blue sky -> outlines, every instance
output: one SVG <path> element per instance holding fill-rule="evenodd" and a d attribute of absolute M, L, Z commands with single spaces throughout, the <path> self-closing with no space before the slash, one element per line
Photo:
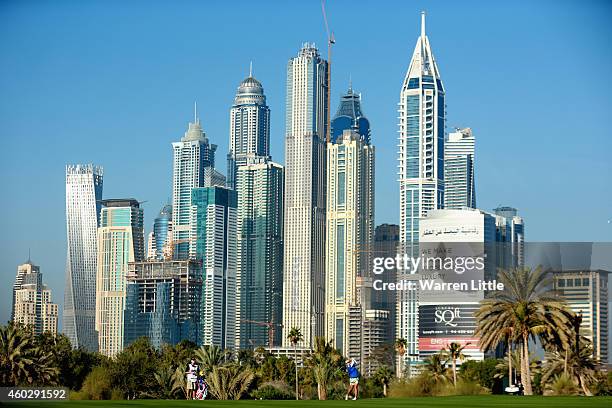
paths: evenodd
<path fill-rule="evenodd" d="M 17 265 L 25 261 L 30 247 L 33 261 L 40 265 L 58 303 L 63 303 L 65 257 L 64 164 L 93 162 L 105 167 L 104 197 L 135 197 L 144 203 L 147 228 L 171 192 L 171 143 L 183 135 L 197 99 L 202 125 L 211 141 L 218 144 L 217 168 L 225 172 L 230 106 L 238 84 L 247 74 L 252 59 L 255 77 L 263 83 L 272 113 L 271 145 L 274 160 L 284 163 L 284 101 L 286 64 L 306 40 L 324 47 L 325 35 L 319 1 L 149 2 L 56 1 L 0 1 L 0 232 L 0 276 L 7 286 L 0 298 L 0 321 L 6 321 L 10 313 L 9 286 L 13 281 Z M 515 206 L 525 218 L 528 241 L 612 241 L 612 195 L 609 116 L 612 111 L 611 78 L 612 7 L 605 1 L 472 2 L 440 1 L 328 1 L 328 14 L 337 42 L 334 50 L 332 82 L 333 110 L 351 75 L 354 88 L 362 93 L 364 111 L 371 121 L 377 153 L 376 223 L 398 222 L 398 187 L 396 179 L 397 109 L 400 87 L 419 32 L 420 10 L 427 10 L 427 30 L 447 92 L 447 127 L 471 126 L 477 139 L 477 205 L 486 210 L 501 204 Z"/>

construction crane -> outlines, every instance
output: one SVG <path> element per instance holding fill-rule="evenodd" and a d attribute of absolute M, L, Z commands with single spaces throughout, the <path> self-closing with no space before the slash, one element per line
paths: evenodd
<path fill-rule="evenodd" d="M 330 32 L 327 18 L 325 4 L 325 0 L 322 0 L 321 2 L 325 28 L 327 36 L 328 56 L 327 81 L 327 105 L 326 142 L 330 144 L 331 138 L 331 117 L 330 119 L 331 111 L 331 74 L 332 52 L 332 46 L 335 42 L 333 31 Z"/>
<path fill-rule="evenodd" d="M 268 328 L 268 346 L 272 348 L 274 341 L 275 327 L 283 327 L 283 325 L 279 323 L 269 322 L 263 322 L 244 319 L 245 320 L 241 320 L 241 323 L 248 323 L 260 326 L 264 326 Z"/>

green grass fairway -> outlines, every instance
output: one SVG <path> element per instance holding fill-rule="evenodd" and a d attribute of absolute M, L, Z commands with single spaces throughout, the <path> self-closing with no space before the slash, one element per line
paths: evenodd
<path fill-rule="evenodd" d="M 519 407 L 548 407 L 563 408 L 586 407 L 612 407 L 612 397 L 544 397 L 538 396 L 530 397 L 508 396 L 466 396 L 464 397 L 438 397 L 395 399 L 368 399 L 353 401 L 256 401 L 249 400 L 233 401 L 183 401 L 173 400 L 169 401 L 159 400 L 113 401 L 68 401 L 64 402 L 52 401 L 42 402 L 38 401 L 6 403 L 0 405 L 18 407 L 67 408 L 88 407 L 92 408 L 121 407 L 199 407 L 223 407 L 254 408 L 271 407 L 275 408 L 288 407 L 304 408 L 319 407 L 381 407 L 414 408 L 459 407 L 477 408 L 506 407 L 510 408 Z"/>

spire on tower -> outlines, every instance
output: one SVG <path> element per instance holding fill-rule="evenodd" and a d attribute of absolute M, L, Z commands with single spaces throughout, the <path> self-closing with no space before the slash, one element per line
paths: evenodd
<path fill-rule="evenodd" d="M 194 101 L 194 123 L 198 123 L 199 119 L 198 120 L 197 109 L 197 101 Z"/>
<path fill-rule="evenodd" d="M 253 66 L 252 60 L 250 63 L 249 76 L 251 78 L 252 78 Z"/>
<path fill-rule="evenodd" d="M 426 36 L 425 25 L 425 15 L 426 15 L 425 11 L 422 11 L 421 14 L 421 37 L 425 37 Z"/>

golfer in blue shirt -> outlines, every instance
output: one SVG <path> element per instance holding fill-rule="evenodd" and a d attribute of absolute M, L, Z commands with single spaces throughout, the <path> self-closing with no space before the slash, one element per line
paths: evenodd
<path fill-rule="evenodd" d="M 357 364 L 354 359 L 346 360 L 346 367 L 349 378 L 349 387 L 345 396 L 345 400 L 349 399 L 351 393 L 353 393 L 353 397 L 352 400 L 356 400 L 358 397 L 358 393 L 359 373 L 357 369 Z"/>

